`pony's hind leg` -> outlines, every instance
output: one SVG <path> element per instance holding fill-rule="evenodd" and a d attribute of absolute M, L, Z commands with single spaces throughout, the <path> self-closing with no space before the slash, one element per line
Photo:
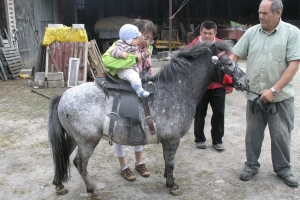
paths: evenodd
<path fill-rule="evenodd" d="M 165 161 L 165 171 L 164 175 L 166 179 L 166 186 L 169 187 L 170 187 L 170 191 L 173 195 L 178 196 L 182 195 L 183 193 L 179 186 L 174 182 L 175 179 L 173 175 L 174 165 L 174 161 L 176 152 L 178 148 L 180 141 L 180 139 L 174 139 L 171 141 L 163 142 L 162 144 L 163 148 L 163 152 Z"/>
<path fill-rule="evenodd" d="M 73 162 L 80 174 L 86 185 L 87 191 L 87 193 L 90 193 L 92 199 L 101 199 L 100 194 L 95 187 L 95 186 L 92 181 L 92 180 L 87 171 L 87 165 L 89 160 L 93 153 L 95 148 L 98 143 L 86 142 L 85 145 L 79 145 L 77 154 Z"/>
<path fill-rule="evenodd" d="M 67 144 L 68 158 L 74 150 L 76 148 L 77 144 L 70 136 L 66 135 L 66 142 Z M 55 187 L 56 192 L 60 195 L 63 195 L 68 193 L 68 189 L 66 189 L 62 183 L 62 181 L 57 181 L 53 180 L 53 184 L 57 187 Z"/>

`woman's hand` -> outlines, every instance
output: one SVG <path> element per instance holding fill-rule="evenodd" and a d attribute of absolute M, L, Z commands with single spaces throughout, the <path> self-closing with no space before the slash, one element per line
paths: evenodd
<path fill-rule="evenodd" d="M 137 50 L 136 55 L 138 58 L 138 62 L 141 62 L 142 61 L 142 57 L 140 53 L 139 53 Z"/>
<path fill-rule="evenodd" d="M 151 54 L 151 53 L 150 49 L 146 49 L 146 51 L 145 51 L 148 56 L 152 55 Z"/>
<path fill-rule="evenodd" d="M 232 90 L 225 90 L 225 94 L 228 95 L 226 94 L 230 94 L 234 91 Z"/>

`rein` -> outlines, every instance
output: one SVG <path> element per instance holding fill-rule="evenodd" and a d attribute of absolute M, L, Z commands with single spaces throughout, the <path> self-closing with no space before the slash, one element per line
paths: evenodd
<path fill-rule="evenodd" d="M 252 113 L 255 114 L 259 113 L 261 110 L 272 115 L 275 115 L 278 111 L 278 105 L 276 103 L 272 101 L 267 103 L 262 102 L 260 98 L 261 96 L 261 94 L 251 91 L 248 86 L 247 88 L 243 86 L 239 83 L 238 83 L 237 87 L 248 92 L 246 93 L 250 93 L 249 92 L 257 95 L 257 97 L 252 101 L 251 106 Z M 259 107 L 255 109 L 255 106 L 258 105 Z"/>

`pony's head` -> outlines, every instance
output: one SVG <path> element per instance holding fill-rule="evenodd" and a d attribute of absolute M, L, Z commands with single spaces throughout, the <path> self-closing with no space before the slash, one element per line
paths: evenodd
<path fill-rule="evenodd" d="M 243 90 L 248 87 L 249 80 L 244 72 L 239 68 L 237 64 L 232 61 L 231 60 L 228 56 L 228 55 L 231 51 L 231 45 L 227 42 L 221 41 L 223 42 L 217 42 L 212 44 L 210 48 L 210 50 L 212 53 L 211 61 L 214 65 L 216 70 L 216 75 L 215 79 L 217 83 L 218 82 L 228 85 L 233 86 L 237 90 Z M 226 74 L 230 76 L 231 79 L 229 84 L 224 83 L 224 77 Z"/>
<path fill-rule="evenodd" d="M 214 70 L 216 72 L 208 78 L 206 77 L 207 84 L 212 81 L 215 82 L 223 83 L 223 78 L 227 73 L 228 79 L 232 80 L 232 85 L 238 90 L 243 90 L 248 87 L 248 79 L 245 73 L 228 57 L 227 53 L 230 54 L 232 46 L 231 43 L 224 41 L 214 43 L 208 42 L 201 43 L 199 42 L 189 48 L 183 49 L 178 52 L 171 60 L 169 64 L 162 68 L 158 74 L 151 79 L 154 80 L 160 80 L 161 82 L 165 82 L 174 81 L 178 75 L 182 74 L 187 77 L 190 75 L 195 74 L 195 66 L 198 70 L 202 66 L 206 66 L 210 71 Z"/>

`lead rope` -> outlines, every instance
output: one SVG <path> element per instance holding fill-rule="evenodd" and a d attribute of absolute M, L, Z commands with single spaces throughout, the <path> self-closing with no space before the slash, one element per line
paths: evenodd
<path fill-rule="evenodd" d="M 243 90 L 246 90 L 249 94 L 249 92 L 257 95 L 259 97 L 257 97 L 252 101 L 251 106 L 252 113 L 256 115 L 258 113 L 262 110 L 265 112 L 270 113 L 268 114 L 275 115 L 278 111 L 278 105 L 274 102 L 273 101 L 266 103 L 264 103 L 260 100 L 261 94 L 251 91 L 247 86 L 247 88 L 241 85 L 241 84 L 237 84 L 239 85 L 237 86 Z M 256 106 L 259 106 L 259 108 L 255 109 Z"/>

